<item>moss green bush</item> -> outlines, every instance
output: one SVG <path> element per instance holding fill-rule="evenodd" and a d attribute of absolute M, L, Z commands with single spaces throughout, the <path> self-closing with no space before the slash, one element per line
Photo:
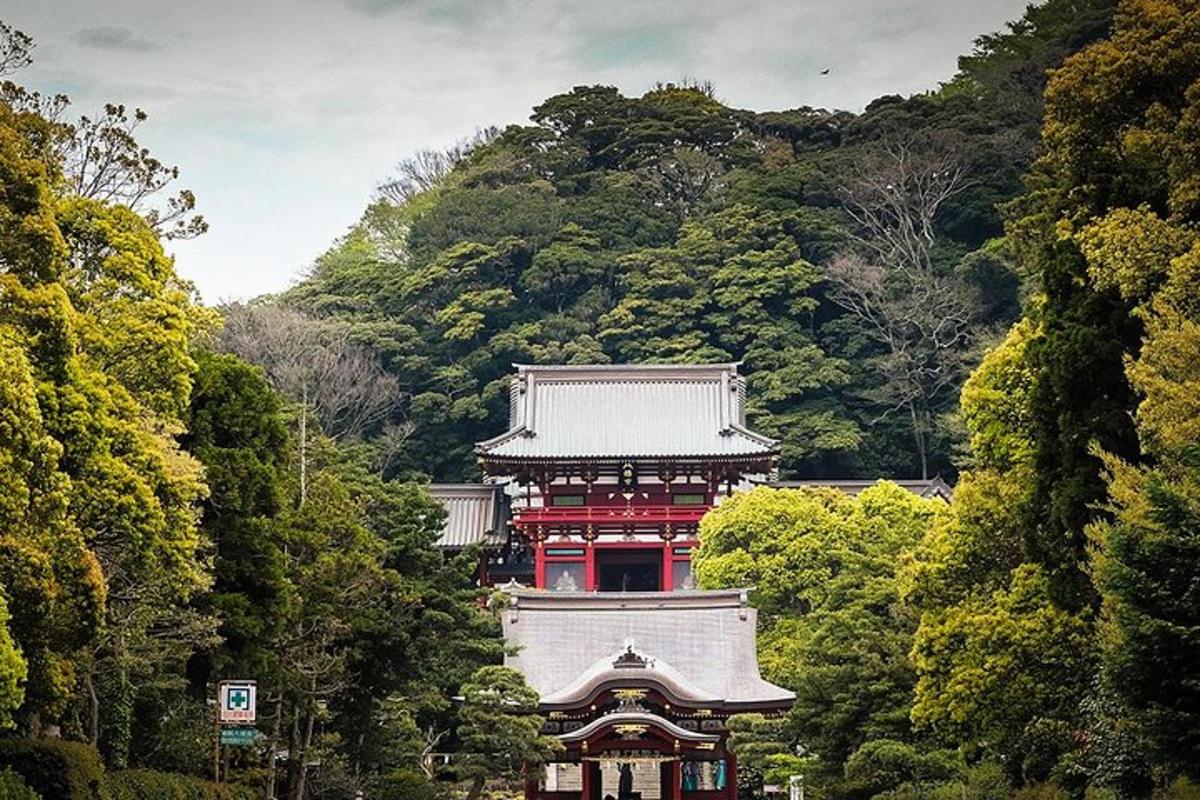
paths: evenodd
<path fill-rule="evenodd" d="M 190 776 L 142 769 L 131 769 L 109 773 L 107 783 L 112 800 L 257 800 L 259 793 L 245 786 L 233 784 L 218 784 Z"/>
<path fill-rule="evenodd" d="M 1200 800 L 1200 785 L 1186 778 L 1180 777 L 1170 784 L 1154 792 L 1154 800 Z"/>
<path fill-rule="evenodd" d="M 4 769 L 0 774 L 0 800 L 41 800 L 38 794 L 27 785 L 20 775 L 10 769 Z"/>
<path fill-rule="evenodd" d="M 9 768 L 22 777 L 25 783 L 46 800 L 111 800 L 104 783 L 104 770 L 98 751 L 86 744 L 55 739 L 0 739 L 0 769 Z"/>
<path fill-rule="evenodd" d="M 1047 782 L 1024 787 L 1018 790 L 1013 796 L 1013 800 L 1071 800 L 1070 794 L 1061 788 L 1052 783 Z"/>

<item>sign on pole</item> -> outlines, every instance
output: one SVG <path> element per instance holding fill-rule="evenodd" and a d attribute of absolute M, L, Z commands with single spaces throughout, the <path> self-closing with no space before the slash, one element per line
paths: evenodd
<path fill-rule="evenodd" d="M 243 724 L 256 722 L 256 681 L 222 681 L 218 687 L 218 718 L 221 724 Z"/>
<path fill-rule="evenodd" d="M 220 742 L 223 745 L 234 746 L 250 746 L 256 743 L 261 735 L 256 728 L 248 727 L 226 727 L 221 729 L 220 734 Z"/>

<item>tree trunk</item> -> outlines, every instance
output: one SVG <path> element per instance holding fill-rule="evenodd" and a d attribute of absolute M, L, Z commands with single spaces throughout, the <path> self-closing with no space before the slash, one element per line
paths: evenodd
<path fill-rule="evenodd" d="M 113 659 L 116 669 L 117 697 L 110 705 L 111 713 L 111 739 L 108 743 L 108 754 L 109 766 L 116 769 L 123 769 L 127 767 L 132 735 L 134 694 L 135 690 L 129 678 L 129 661 L 123 634 L 118 634 L 114 641 Z"/>
<path fill-rule="evenodd" d="M 920 461 L 921 473 L 921 480 L 928 480 L 928 462 L 926 433 L 922 428 L 922 424 L 919 419 L 915 403 L 909 402 L 909 407 L 913 433 Z"/>
<path fill-rule="evenodd" d="M 305 800 L 306 792 L 308 759 L 314 731 L 315 719 L 315 713 L 309 712 L 306 716 L 306 723 L 303 743 L 301 748 L 299 770 L 294 800 Z"/>
<path fill-rule="evenodd" d="M 293 702 L 291 716 L 287 765 L 288 765 L 288 800 L 294 800 L 296 796 L 295 792 L 299 779 L 298 759 L 300 739 L 299 730 L 299 709 Z"/>
<path fill-rule="evenodd" d="M 465 800 L 478 800 L 482 794 L 485 784 L 485 778 L 482 776 L 477 776 L 474 779 L 469 789 Z"/>
<path fill-rule="evenodd" d="M 265 786 L 263 800 L 275 800 L 275 793 L 277 773 L 276 759 L 280 733 L 283 701 L 282 696 L 275 704 L 275 713 L 267 756 L 267 780 Z"/>
<path fill-rule="evenodd" d="M 88 693 L 88 728 L 87 733 L 89 743 L 94 747 L 98 746 L 99 734 L 100 700 L 95 687 L 93 675 L 94 663 L 89 665 L 85 675 L 85 683 Z"/>

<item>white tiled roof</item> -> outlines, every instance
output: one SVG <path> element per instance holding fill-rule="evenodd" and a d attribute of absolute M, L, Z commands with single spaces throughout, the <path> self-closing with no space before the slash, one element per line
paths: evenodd
<path fill-rule="evenodd" d="M 518 366 L 512 389 L 510 431 L 476 446 L 481 456 L 504 459 L 702 457 L 731 458 L 762 457 L 777 453 L 778 443 L 745 428 L 744 380 L 737 372 L 737 364 L 656 364 L 611 366 Z"/>
<path fill-rule="evenodd" d="M 621 670 L 626 680 L 637 678 L 653 680 L 657 669 L 663 672 L 660 682 L 677 692 L 715 699 L 729 707 L 785 707 L 795 699 L 792 693 L 761 679 L 756 655 L 756 610 L 747 604 L 744 591 L 686 591 L 670 593 L 572 593 L 518 589 L 510 593 L 511 607 L 503 613 L 505 642 L 516 654 L 506 656 L 505 665 L 521 672 L 531 687 L 547 700 L 575 698 L 576 692 L 604 671 L 597 666 L 607 659 L 614 662 L 624 653 L 632 653 L 647 663 L 645 670 Z"/>
<path fill-rule="evenodd" d="M 431 496 L 442 504 L 448 513 L 437 546 L 446 549 L 459 549 L 475 543 L 496 543 L 503 537 L 500 487 L 489 484 L 434 484 L 427 487 Z"/>

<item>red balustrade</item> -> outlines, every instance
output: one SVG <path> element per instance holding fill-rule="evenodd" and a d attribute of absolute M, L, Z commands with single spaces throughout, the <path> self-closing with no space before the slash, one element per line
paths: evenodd
<path fill-rule="evenodd" d="M 670 524 L 696 525 L 708 510 L 708 506 L 639 505 L 625 506 L 585 506 L 530 508 L 514 508 L 514 523 L 519 529 L 534 526 L 554 527 L 568 525 L 621 526 L 636 526 Z"/>

